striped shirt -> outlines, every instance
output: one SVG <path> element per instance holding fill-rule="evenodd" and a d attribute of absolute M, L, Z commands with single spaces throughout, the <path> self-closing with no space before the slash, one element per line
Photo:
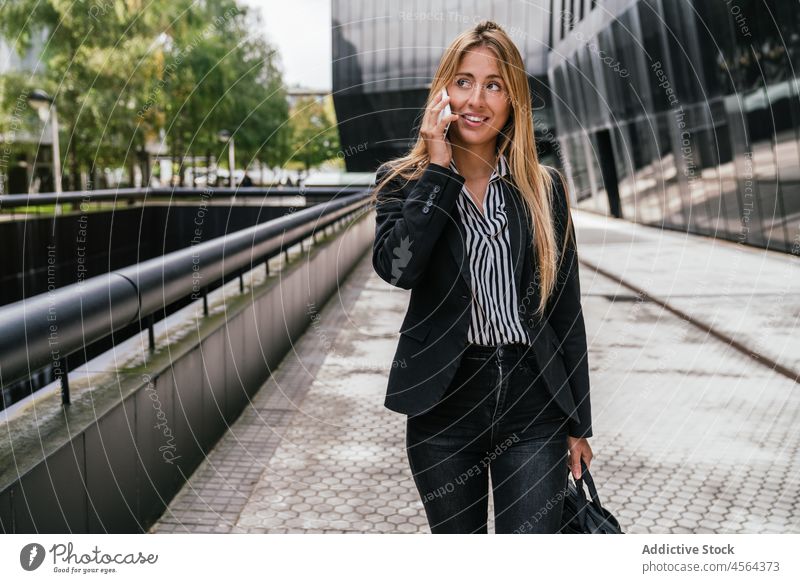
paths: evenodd
<path fill-rule="evenodd" d="M 468 342 L 489 346 L 513 343 L 531 344 L 518 312 L 518 293 L 514 280 L 511 247 L 507 216 L 505 208 L 509 186 L 499 178 L 509 172 L 506 157 L 501 154 L 489 181 L 484 201 L 485 215 L 472 198 L 464 185 L 457 200 L 457 208 L 466 232 L 466 247 L 469 259 L 473 298 L 471 309 L 471 320 L 468 333 Z M 450 169 L 458 173 L 455 163 L 451 160 Z"/>

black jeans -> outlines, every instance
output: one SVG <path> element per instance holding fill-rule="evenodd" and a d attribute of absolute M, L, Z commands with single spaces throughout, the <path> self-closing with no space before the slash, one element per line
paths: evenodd
<path fill-rule="evenodd" d="M 432 533 L 487 533 L 489 473 L 491 477 L 496 533 L 556 533 L 561 525 L 561 516 L 568 478 L 567 419 L 538 375 L 531 347 L 519 343 L 494 347 L 470 345 L 463 356 L 453 380 L 439 403 L 424 413 L 407 417 L 406 450 L 413 475 Z"/>

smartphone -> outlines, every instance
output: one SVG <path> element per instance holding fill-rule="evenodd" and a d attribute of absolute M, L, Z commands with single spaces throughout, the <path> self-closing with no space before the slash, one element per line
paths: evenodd
<path fill-rule="evenodd" d="M 448 102 L 440 113 L 438 118 L 437 123 L 440 123 L 442 119 L 453 114 L 452 113 L 449 103 Z M 448 96 L 448 94 L 445 88 L 442 88 L 441 93 L 443 99 Z M 448 122 L 444 130 L 444 135 L 446 136 L 451 122 Z"/>

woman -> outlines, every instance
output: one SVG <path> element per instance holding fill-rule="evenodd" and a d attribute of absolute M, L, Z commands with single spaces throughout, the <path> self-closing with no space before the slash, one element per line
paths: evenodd
<path fill-rule="evenodd" d="M 559 530 L 569 468 L 579 478 L 582 458 L 588 468 L 593 454 L 586 438 L 592 436 L 586 337 L 580 301 L 576 245 L 565 188 L 557 171 L 539 164 L 534 142 L 530 92 L 523 63 L 515 45 L 498 25 L 487 20 L 457 37 L 444 53 L 431 88 L 418 139 L 408 155 L 381 165 L 376 175 L 376 233 L 372 265 L 383 280 L 412 293 L 391 370 L 385 406 L 407 415 L 406 444 L 409 463 L 433 533 L 487 533 L 489 473 L 492 481 L 496 533 L 533 532 L 550 534 Z M 448 102 L 453 113 L 437 120 Z"/>

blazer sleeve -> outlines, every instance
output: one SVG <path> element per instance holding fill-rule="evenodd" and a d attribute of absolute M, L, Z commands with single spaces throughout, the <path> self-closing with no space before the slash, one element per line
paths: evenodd
<path fill-rule="evenodd" d="M 457 197 L 465 181 L 463 177 L 450 169 L 430 162 L 420 178 L 403 185 L 404 179 L 396 177 L 376 194 L 376 229 L 372 260 L 374 269 L 381 278 L 392 285 L 404 289 L 411 289 L 418 283 L 425 271 L 433 248 L 451 217 Z M 389 170 L 384 163 L 376 173 L 376 183 L 380 182 Z"/>
<path fill-rule="evenodd" d="M 570 420 L 568 426 L 569 435 L 575 437 L 592 437 L 592 432 L 589 373 L 587 340 L 581 302 L 577 248 L 574 227 L 570 220 L 569 241 L 560 265 L 554 292 L 547 304 L 546 317 L 559 338 L 563 351 L 563 358 L 580 422 Z M 554 213 L 557 223 L 556 228 L 558 249 L 561 250 L 569 212 L 564 185 L 558 173 L 554 173 Z"/>

